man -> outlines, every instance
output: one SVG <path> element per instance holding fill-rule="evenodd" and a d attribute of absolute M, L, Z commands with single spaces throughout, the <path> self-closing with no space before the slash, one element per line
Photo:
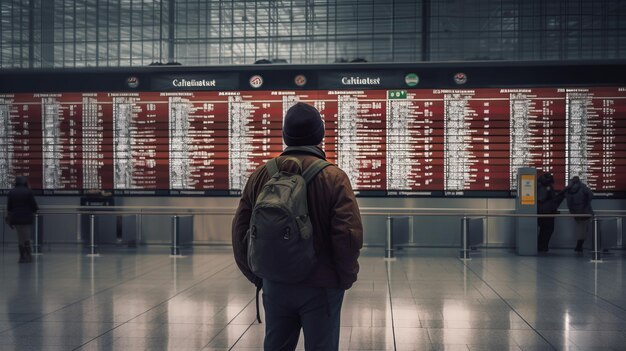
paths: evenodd
<path fill-rule="evenodd" d="M 593 210 L 591 206 L 591 202 L 593 198 L 593 194 L 589 188 L 582 182 L 578 176 L 574 176 L 565 190 L 565 196 L 570 213 L 575 214 L 580 214 L 593 215 Z M 588 233 L 588 229 L 591 218 L 587 216 L 585 217 L 575 217 L 575 229 L 577 237 L 577 243 L 575 251 L 579 253 L 583 251 L 583 245 Z"/>
<path fill-rule="evenodd" d="M 297 284 L 280 283 L 259 278 L 252 272 L 248 263 L 246 233 L 249 228 L 252 211 L 258 196 L 270 176 L 265 166 L 260 167 L 249 177 L 233 221 L 232 242 L 236 262 L 243 274 L 256 285 L 263 287 L 263 303 L 265 311 L 266 328 L 264 350 L 294 350 L 298 342 L 300 330 L 304 332 L 306 350 L 339 350 L 339 336 L 340 312 L 345 290 L 350 288 L 357 278 L 359 266 L 357 261 L 362 244 L 362 225 L 358 206 L 347 175 L 337 167 L 333 165 L 323 168 L 307 185 L 307 205 L 313 229 L 313 240 L 317 262 L 312 272 Z M 283 128 L 283 140 L 288 147 L 278 159 L 279 170 L 294 173 L 304 170 L 320 158 L 325 159 L 325 153 L 320 147 L 324 134 L 324 125 L 318 111 L 308 104 L 298 103 L 286 112 Z M 296 163 L 286 159 L 286 155 L 299 159 L 302 165 L 301 170 Z"/>
<path fill-rule="evenodd" d="M 9 193 L 7 199 L 7 220 L 10 227 L 15 228 L 17 232 L 20 257 L 19 263 L 32 262 L 32 256 L 30 242 L 32 225 L 34 221 L 34 215 L 38 210 L 38 206 L 32 192 L 28 186 L 26 177 L 18 176 L 15 181 L 15 187 Z"/>
<path fill-rule="evenodd" d="M 564 197 L 564 192 L 562 191 L 558 193 L 554 190 L 554 180 L 553 175 L 547 172 L 538 177 L 538 189 L 537 193 L 538 203 L 537 210 L 538 214 L 558 214 L 558 209 Z M 548 252 L 549 248 L 549 242 L 554 231 L 555 217 L 539 217 L 538 220 L 539 231 L 538 238 L 538 252 Z"/>

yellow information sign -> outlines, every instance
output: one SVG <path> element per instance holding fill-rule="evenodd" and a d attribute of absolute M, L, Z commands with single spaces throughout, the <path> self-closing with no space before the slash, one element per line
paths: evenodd
<path fill-rule="evenodd" d="M 521 205 L 535 205 L 535 176 L 531 175 L 522 175 L 521 178 L 520 185 L 519 189 L 521 197 Z"/>

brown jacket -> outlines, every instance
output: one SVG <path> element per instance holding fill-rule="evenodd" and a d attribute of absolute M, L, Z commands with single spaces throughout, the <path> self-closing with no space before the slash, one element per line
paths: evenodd
<path fill-rule="evenodd" d="M 318 266 L 311 275 L 301 285 L 313 287 L 343 288 L 348 290 L 356 280 L 359 269 L 358 258 L 362 243 L 362 225 L 358 206 L 347 175 L 335 165 L 324 167 L 307 186 L 307 193 L 309 213 L 312 220 L 315 249 L 318 256 Z M 247 244 L 243 240 L 248 228 L 255 201 L 263 186 L 271 178 L 263 165 L 251 175 L 246 185 L 233 221 L 232 230 L 232 241 L 235 260 L 242 273 L 253 283 L 258 284 L 260 279 L 251 272 L 247 260 Z M 319 157 L 299 150 L 292 153 L 284 152 L 301 160 L 304 170 Z M 293 172 L 297 171 L 297 165 L 292 161 L 282 162 L 285 157 L 279 157 L 280 170 Z"/>

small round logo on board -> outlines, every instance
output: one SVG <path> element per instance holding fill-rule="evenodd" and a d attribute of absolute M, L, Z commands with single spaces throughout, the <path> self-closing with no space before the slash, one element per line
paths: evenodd
<path fill-rule="evenodd" d="M 302 87 L 302 86 L 306 85 L 307 81 L 306 76 L 305 76 L 301 74 L 299 75 L 298 75 L 294 78 L 294 82 L 296 86 Z"/>
<path fill-rule="evenodd" d="M 251 77 L 249 81 L 251 87 L 256 88 L 260 88 L 263 84 L 263 78 L 259 75 L 255 75 Z"/>
<path fill-rule="evenodd" d="M 139 80 L 137 77 L 133 76 L 129 77 L 128 77 L 126 81 L 128 87 L 133 89 L 138 87 L 139 85 Z"/>
<path fill-rule="evenodd" d="M 405 82 L 407 85 L 412 87 L 417 85 L 419 82 L 419 78 L 417 74 L 412 73 L 405 75 Z"/>
<path fill-rule="evenodd" d="M 461 85 L 466 83 L 468 78 L 467 79 L 467 75 L 465 73 L 459 72 L 454 75 L 454 80 L 456 84 Z"/>

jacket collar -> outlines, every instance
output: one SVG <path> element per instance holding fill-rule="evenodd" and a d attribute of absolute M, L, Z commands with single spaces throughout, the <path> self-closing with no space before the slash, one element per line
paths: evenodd
<path fill-rule="evenodd" d="M 325 160 L 326 160 L 326 156 L 324 151 L 318 146 L 288 146 L 283 152 L 281 155 L 286 155 L 298 153 L 304 153 L 313 155 Z"/>

